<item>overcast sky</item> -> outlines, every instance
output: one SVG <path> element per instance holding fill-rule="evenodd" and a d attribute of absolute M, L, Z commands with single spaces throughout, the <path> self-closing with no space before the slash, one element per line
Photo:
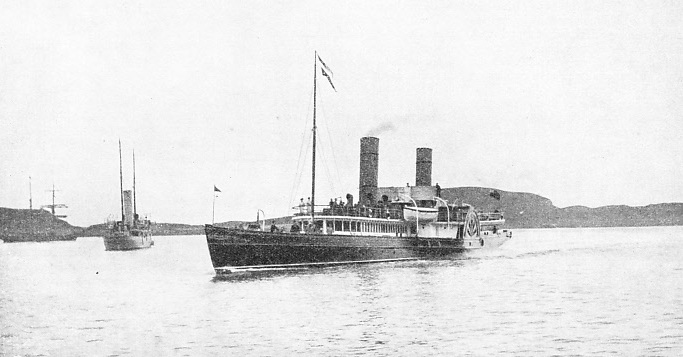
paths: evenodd
<path fill-rule="evenodd" d="M 433 147 L 433 182 L 445 187 L 478 186 L 540 194 L 559 206 L 643 205 L 683 200 L 683 2 L 675 1 L 173 1 L 50 1 L 2 0 L 0 8 L 0 207 L 28 208 L 30 175 L 35 208 L 50 203 L 53 182 L 58 203 L 65 203 L 69 223 L 84 226 L 120 217 L 118 139 L 123 143 L 125 187 L 132 186 L 132 149 L 135 149 L 138 210 L 157 222 L 211 223 L 213 184 L 222 190 L 216 201 L 216 221 L 254 218 L 259 208 L 270 218 L 290 214 L 289 207 L 310 194 L 310 146 L 315 50 L 333 71 L 337 93 L 318 75 L 318 204 L 350 192 L 357 198 L 359 139 L 370 132 L 380 138 L 379 186 L 415 184 L 415 147 Z"/>

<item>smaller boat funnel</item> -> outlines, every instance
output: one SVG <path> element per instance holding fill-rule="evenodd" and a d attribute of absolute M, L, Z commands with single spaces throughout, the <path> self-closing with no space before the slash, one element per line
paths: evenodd
<path fill-rule="evenodd" d="M 133 221 L 133 211 L 132 196 L 132 192 L 131 190 L 127 190 L 123 192 L 124 196 L 124 224 L 128 226 L 131 226 Z"/>

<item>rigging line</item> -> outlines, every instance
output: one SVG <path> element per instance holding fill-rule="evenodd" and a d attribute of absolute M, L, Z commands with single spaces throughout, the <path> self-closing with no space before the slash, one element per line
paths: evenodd
<path fill-rule="evenodd" d="M 329 161 L 325 155 L 325 149 L 324 141 L 322 135 L 318 137 L 320 138 L 318 147 L 320 154 L 320 158 L 323 165 L 325 169 L 325 173 L 327 174 L 327 178 L 328 188 L 331 188 L 333 194 L 336 194 L 336 190 L 332 176 L 330 173 L 328 161 Z M 327 127 L 326 120 L 319 120 L 319 122 Z M 319 100 L 320 106 L 322 109 L 322 100 Z M 326 117 L 322 114 L 323 119 Z M 329 130 L 326 131 L 329 133 Z"/>
<path fill-rule="evenodd" d="M 329 125 L 328 125 L 326 120 L 321 121 L 325 124 L 325 128 L 329 139 L 332 156 L 333 163 L 336 174 L 337 182 L 342 189 L 344 186 L 341 181 L 341 177 L 338 166 L 338 162 L 336 158 L 332 136 L 330 133 Z M 324 104 L 321 99 L 319 106 L 324 118 L 327 118 L 325 110 Z"/>
<path fill-rule="evenodd" d="M 297 169 L 298 176 L 297 177 L 297 187 L 296 185 L 297 190 L 301 187 L 301 183 L 304 172 L 306 172 L 306 160 L 304 159 L 302 162 L 301 166 Z M 304 151 L 304 158 L 309 158 L 308 157 L 308 154 L 312 148 L 312 144 L 310 142 L 312 138 L 312 133 L 309 133 L 306 137 L 306 142 L 308 142 L 308 146 L 307 144 Z"/>
<path fill-rule="evenodd" d="M 341 177 L 339 173 L 338 164 L 336 157 L 334 148 L 334 144 L 332 136 L 330 132 L 330 127 L 327 122 L 327 119 L 320 122 L 324 123 L 327 136 L 329 140 L 333 164 L 332 164 L 335 170 L 336 174 L 336 180 L 340 187 L 343 187 L 340 178 Z M 324 118 L 327 118 L 324 104 L 321 99 L 320 108 Z"/>
<path fill-rule="evenodd" d="M 333 167 L 336 174 L 335 176 L 336 178 L 337 183 L 339 187 L 343 187 L 344 186 L 341 181 L 341 176 L 339 170 L 338 160 L 336 158 L 334 147 L 334 146 L 332 142 L 332 137 L 329 131 L 329 126 L 325 126 L 330 141 L 330 145 Z"/>
<path fill-rule="evenodd" d="M 310 141 L 312 133 L 308 133 L 307 136 L 305 132 L 302 136 L 303 138 L 303 143 L 309 143 L 305 146 L 305 150 L 302 150 L 303 155 L 301 160 L 297 165 L 295 173 L 295 177 L 293 183 L 292 191 L 290 193 L 290 205 L 293 205 L 295 200 L 295 195 L 299 190 L 301 186 L 302 177 L 305 171 L 306 161 L 307 156 L 308 158 L 308 153 L 311 147 Z"/>
<path fill-rule="evenodd" d="M 305 170 L 305 166 L 307 166 L 305 160 L 302 163 L 301 168 L 297 170 L 298 172 L 298 176 L 296 180 L 297 185 L 293 194 L 296 194 L 300 189 L 302 183 L 302 179 L 305 172 L 309 172 Z M 307 158 L 308 156 L 309 151 L 312 147 L 312 133 L 311 131 L 307 137 L 308 146 L 307 144 L 304 157 Z M 295 204 L 296 202 L 296 198 L 294 198 Z M 304 195 L 302 198 L 307 196 Z"/>
<path fill-rule="evenodd" d="M 306 112 L 304 127 L 302 138 L 300 145 L 299 154 L 296 167 L 294 179 L 292 183 L 292 189 L 290 193 L 289 201 L 290 207 L 293 203 L 294 195 L 298 189 L 300 184 L 300 179 L 303 163 L 305 160 L 307 152 L 304 154 L 302 159 L 302 153 L 305 145 L 308 140 L 308 136 L 306 135 L 308 124 L 310 118 L 313 92 L 313 88 L 309 92 L 309 96 L 308 106 Z"/>
<path fill-rule="evenodd" d="M 321 160 L 325 169 L 326 173 L 328 177 L 328 181 L 333 194 L 336 194 L 336 188 L 335 188 L 333 180 L 331 178 L 329 167 L 327 163 L 328 159 L 325 157 L 325 152 L 322 145 L 320 145 L 321 150 L 320 151 L 321 156 Z"/>
<path fill-rule="evenodd" d="M 294 196 L 298 191 L 301 185 L 302 176 L 305 170 L 304 169 L 306 163 L 305 160 L 308 156 L 309 149 L 312 147 L 310 143 L 305 146 L 305 150 L 300 151 L 303 153 L 303 159 L 300 158 L 299 162 L 297 164 L 292 190 L 290 193 L 290 199 L 289 204 L 293 207 L 294 202 L 295 198 Z M 307 134 L 309 135 L 303 134 L 303 143 L 308 142 L 311 137 L 312 133 Z"/>

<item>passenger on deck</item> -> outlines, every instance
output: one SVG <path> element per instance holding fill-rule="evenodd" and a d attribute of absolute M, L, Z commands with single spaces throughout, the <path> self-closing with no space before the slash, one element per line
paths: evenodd
<path fill-rule="evenodd" d="M 306 204 L 306 212 L 307 214 L 311 214 L 312 210 L 311 204 L 312 206 L 311 199 L 309 196 Z"/>
<path fill-rule="evenodd" d="M 300 200 L 299 209 L 299 213 L 302 214 L 304 213 L 304 202 L 302 197 Z"/>
<path fill-rule="evenodd" d="M 440 198 L 441 196 L 441 188 L 439 184 L 437 182 L 436 185 L 436 196 Z"/>

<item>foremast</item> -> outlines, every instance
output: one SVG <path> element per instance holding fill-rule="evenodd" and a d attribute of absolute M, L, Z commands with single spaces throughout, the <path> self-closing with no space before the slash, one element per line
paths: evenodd
<path fill-rule="evenodd" d="M 322 74 L 327 78 L 332 88 L 337 92 L 331 79 L 333 74 L 317 53 L 315 50 L 314 55 L 314 68 L 313 113 L 312 158 L 312 171 L 311 194 L 311 200 L 310 204 L 311 212 L 311 220 L 313 220 L 315 216 L 315 185 L 316 163 L 316 145 L 317 125 L 316 121 L 317 103 L 317 73 L 318 61 L 320 61 Z"/>
<path fill-rule="evenodd" d="M 317 66 L 318 58 L 317 51 L 315 51 L 314 58 L 314 79 L 313 102 L 313 117 L 312 140 L 312 176 L 311 199 L 311 221 L 314 222 L 315 214 L 315 184 L 316 162 L 316 136 L 317 128 L 316 121 L 317 79 Z"/>

